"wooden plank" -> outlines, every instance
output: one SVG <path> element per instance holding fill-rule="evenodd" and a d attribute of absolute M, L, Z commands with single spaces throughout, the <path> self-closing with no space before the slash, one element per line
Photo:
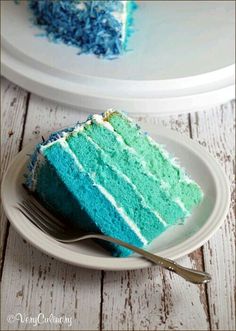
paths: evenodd
<path fill-rule="evenodd" d="M 78 121 L 83 121 L 87 118 L 88 114 L 87 112 L 78 112 L 78 110 L 65 107 L 57 104 L 52 101 L 50 101 L 35 95 L 32 95 L 29 105 L 29 111 L 25 130 L 24 139 L 24 145 L 32 141 L 40 140 L 43 135 L 46 139 L 51 132 L 74 124 Z"/>
<path fill-rule="evenodd" d="M 101 272 L 84 269 L 63 263 L 52 258 L 42 253 L 23 240 L 11 226 L 10 231 L 6 254 L 6 262 L 4 266 L 3 275 L 2 302 L 2 329 L 7 330 L 94 330 L 99 329 L 100 317 L 100 284 Z M 32 323 L 26 322 L 25 318 L 30 317 L 37 318 L 39 314 L 43 314 L 45 318 L 52 316 L 59 318 L 65 318 L 65 323 L 43 323 L 43 316 L 39 317 L 42 324 L 32 328 Z M 8 324 L 7 319 L 9 315 L 13 315 L 19 318 L 21 313 L 24 322 L 16 321 Z"/>
<path fill-rule="evenodd" d="M 102 316 L 102 329 L 107 330 L 161 330 L 165 329 L 186 330 L 205 330 L 209 329 L 208 312 L 204 286 L 197 286 L 186 282 L 178 276 L 165 271 L 158 267 L 151 268 L 137 271 L 117 272 L 105 272 L 103 279 Z M 180 115 L 167 118 L 156 118 L 137 116 L 136 118 L 140 123 L 151 121 L 149 122 L 161 123 L 167 127 L 171 128 L 189 136 L 189 120 L 188 115 Z M 193 253 L 179 260 L 179 263 L 188 267 L 202 268 L 202 257 L 201 250 L 198 250 Z"/>
<path fill-rule="evenodd" d="M 3 283 L 2 298 L 4 303 L 2 317 L 2 328 L 11 330 L 15 329 L 20 330 L 57 330 L 61 329 L 84 330 L 98 330 L 100 323 L 101 271 L 96 271 L 88 270 L 68 265 L 45 255 L 20 238 L 21 237 L 12 228 L 10 230 L 3 273 Z M 67 126 L 81 119 L 85 118 L 87 114 L 80 114 L 76 111 L 67 109 L 45 100 L 39 97 L 32 95 L 30 101 L 24 136 L 23 145 L 34 139 L 42 136 L 46 137 L 48 133 L 63 126 Z M 37 317 L 39 313 L 43 313 L 47 318 L 52 314 L 57 318 L 65 316 L 72 319 L 72 327 L 67 323 L 61 324 L 44 324 L 34 327 L 30 324 L 16 322 L 11 324 L 7 322 L 7 318 L 8 314 L 16 314 L 20 313 L 25 316 Z"/>
<path fill-rule="evenodd" d="M 212 275 L 212 281 L 208 286 L 208 297 L 212 330 L 235 330 L 235 295 L 234 291 L 235 285 L 235 217 L 234 213 L 235 195 L 234 175 L 235 163 L 235 142 L 234 138 L 235 134 L 234 128 L 235 122 L 235 100 L 221 107 L 216 107 L 211 111 L 201 112 L 191 115 L 192 131 L 194 139 L 207 148 L 212 155 L 220 162 L 230 182 L 232 195 L 230 210 L 224 224 L 220 229 L 204 247 L 204 263 L 207 269 Z"/>
<path fill-rule="evenodd" d="M 22 135 L 23 131 L 24 121 L 26 113 L 28 93 L 22 89 L 15 85 L 10 82 L 4 78 L 1 78 L 1 107 L 2 111 L 1 120 L 1 180 L 9 164 L 14 157 L 20 149 Z M 2 266 L 4 254 L 4 249 L 6 241 L 8 230 L 8 223 L 6 217 L 4 213 L 1 204 L 1 235 L 0 258 L 0 265 L 2 270 Z"/>

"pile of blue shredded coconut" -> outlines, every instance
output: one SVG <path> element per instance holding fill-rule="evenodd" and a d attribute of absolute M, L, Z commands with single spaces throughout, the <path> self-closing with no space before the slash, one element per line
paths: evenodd
<path fill-rule="evenodd" d="M 118 57 L 126 48 L 127 39 L 122 41 L 122 24 L 111 14 L 114 12 L 121 12 L 123 7 L 122 2 L 117 0 L 95 1 L 63 0 L 59 1 L 51 0 L 29 0 L 29 8 L 33 11 L 35 24 L 41 26 L 44 30 L 48 38 L 52 41 L 57 42 L 61 41 L 68 45 L 76 46 L 79 50 L 79 54 L 86 53 L 92 53 L 100 57 L 111 59 Z M 127 37 L 132 33 L 132 18 L 129 14 L 127 26 Z M 129 11 L 132 11 L 136 6 L 134 2 L 130 0 Z M 80 4 L 79 8 L 75 6 Z"/>

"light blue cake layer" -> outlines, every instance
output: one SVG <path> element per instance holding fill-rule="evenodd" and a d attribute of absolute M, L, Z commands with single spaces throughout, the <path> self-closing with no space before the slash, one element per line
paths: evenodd
<path fill-rule="evenodd" d="M 147 203 L 152 209 L 159 213 L 162 219 L 168 224 L 174 224 L 180 219 L 185 218 L 187 214 L 173 199 L 168 193 L 165 187 L 163 188 L 160 180 L 152 175 L 143 163 L 143 159 L 135 151 L 128 148 L 121 138 L 121 136 L 118 136 L 104 125 L 98 124 L 94 121 L 92 125 L 85 126 L 84 132 L 96 142 L 102 150 L 103 158 L 108 164 L 112 164 L 118 168 L 121 172 L 127 176 L 136 187 Z"/>

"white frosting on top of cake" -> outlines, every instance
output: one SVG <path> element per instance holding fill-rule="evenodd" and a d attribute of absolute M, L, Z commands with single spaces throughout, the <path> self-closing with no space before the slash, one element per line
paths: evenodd
<path fill-rule="evenodd" d="M 103 116 L 98 114 L 95 114 L 92 116 L 92 120 L 99 124 L 100 124 L 107 128 L 108 130 L 113 131 L 114 131 L 114 130 L 112 126 L 109 122 L 105 121 L 104 120 Z"/>
<path fill-rule="evenodd" d="M 123 5 L 123 11 L 121 12 L 113 12 L 113 16 L 120 22 L 121 22 L 122 26 L 122 36 L 121 38 L 123 43 L 124 41 L 126 36 L 126 32 L 127 16 L 127 11 L 128 1 L 121 1 Z"/>

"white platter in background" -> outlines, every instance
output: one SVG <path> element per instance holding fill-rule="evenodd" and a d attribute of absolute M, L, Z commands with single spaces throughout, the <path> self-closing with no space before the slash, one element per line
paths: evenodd
<path fill-rule="evenodd" d="M 204 193 L 204 197 L 203 201 L 194 211 L 191 217 L 182 225 L 177 225 L 170 228 L 160 236 L 154 240 L 148 248 L 149 251 L 171 259 L 177 259 L 193 251 L 201 246 L 210 238 L 223 222 L 228 212 L 230 201 L 230 193 L 228 181 L 221 168 L 213 157 L 202 147 L 197 143 L 184 136 L 162 127 L 149 124 L 142 125 L 143 129 L 149 132 L 151 136 L 160 143 L 165 145 L 169 152 L 180 159 L 181 163 L 194 180 L 200 185 Z M 19 153 L 8 169 L 4 177 L 2 187 L 2 200 L 4 209 L 8 218 L 17 231 L 30 243 L 44 252 L 68 263 L 89 268 L 109 270 L 126 270 L 150 267 L 151 263 L 138 256 L 133 256 L 125 258 L 119 258 L 111 257 L 110 254 L 92 241 L 89 241 L 71 244 L 63 244 L 58 242 L 45 234 L 30 222 L 15 206 L 24 198 L 25 192 L 22 186 L 26 165 L 28 158 L 27 154 L 32 153 L 35 144 L 31 144 Z"/>
<path fill-rule="evenodd" d="M 135 13 L 135 34 L 131 37 L 129 45 L 132 51 L 113 61 L 99 59 L 92 55 L 77 55 L 76 48 L 60 44 L 51 43 L 44 37 L 36 36 L 43 31 L 32 24 L 29 18 L 33 16 L 27 7 L 27 1 L 22 1 L 20 5 L 16 5 L 13 1 L 1 1 L 2 67 L 2 74 L 19 85 L 30 91 L 53 100 L 90 111 L 112 108 L 124 109 L 130 112 L 145 112 L 163 114 L 185 112 L 224 102 L 235 97 L 234 85 L 235 77 L 234 54 L 235 42 L 235 1 L 138 1 L 139 8 Z"/>

